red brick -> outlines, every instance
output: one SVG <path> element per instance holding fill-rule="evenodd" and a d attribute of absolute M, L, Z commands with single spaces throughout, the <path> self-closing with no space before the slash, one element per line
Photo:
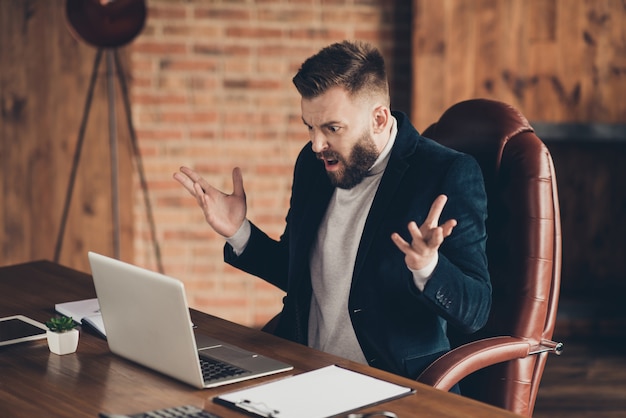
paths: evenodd
<path fill-rule="evenodd" d="M 215 71 L 218 67 L 217 62 L 212 60 L 190 59 L 174 59 L 170 57 L 165 57 L 160 61 L 159 66 L 160 70 L 175 71 L 186 71 L 209 72 Z"/>
<path fill-rule="evenodd" d="M 334 28 L 296 28 L 289 31 L 289 36 L 294 39 L 313 40 L 323 40 L 329 43 L 339 40 L 348 38 L 348 34 L 345 30 Z"/>
<path fill-rule="evenodd" d="M 263 28 L 259 27 L 255 28 L 245 27 L 230 27 L 226 29 L 225 34 L 227 37 L 238 38 L 264 39 L 273 38 L 279 38 L 283 35 L 283 31 L 279 29 L 271 28 Z"/>
<path fill-rule="evenodd" d="M 161 128 L 157 129 L 149 129 L 136 129 L 135 131 L 137 135 L 142 141 L 147 140 L 156 140 L 160 141 L 164 140 L 181 139 L 182 137 L 182 132 L 179 130 L 166 130 Z"/>
<path fill-rule="evenodd" d="M 135 89 L 144 87 L 142 88 L 152 87 L 153 85 L 153 78 L 149 77 L 133 76 L 132 81 L 132 85 Z"/>
<path fill-rule="evenodd" d="M 221 35 L 221 29 L 213 26 L 193 25 L 186 23 L 185 24 L 169 25 L 165 25 L 162 29 L 163 35 L 168 36 L 175 36 L 191 38 L 191 39 L 201 37 L 199 38 L 208 37 L 215 38 Z"/>
<path fill-rule="evenodd" d="M 270 89 L 278 89 L 282 87 L 282 81 L 276 80 L 264 79 L 266 80 L 258 79 L 226 79 L 223 84 L 225 88 L 234 89 L 259 89 L 263 90 Z"/>
<path fill-rule="evenodd" d="M 198 43 L 194 44 L 193 48 L 193 52 L 199 54 L 216 55 L 220 56 L 224 55 L 229 56 L 236 56 L 245 57 L 249 56 L 251 50 L 248 46 L 234 45 L 223 45 L 220 43 L 216 42 L 211 44 L 205 43 Z"/>
<path fill-rule="evenodd" d="M 308 10 L 304 8 L 278 8 L 274 9 L 265 9 L 259 10 L 258 17 L 261 22 L 288 22 L 291 24 L 308 24 L 316 19 L 316 12 L 313 10 Z"/>
<path fill-rule="evenodd" d="M 139 40 L 131 44 L 131 48 L 133 53 L 155 54 L 185 54 L 188 50 L 187 46 L 183 43 L 179 43 L 156 41 L 143 41 Z"/>
<path fill-rule="evenodd" d="M 218 117 L 216 112 L 211 111 L 203 112 L 166 111 L 153 116 L 155 121 L 170 123 L 201 123 L 216 122 Z"/>
<path fill-rule="evenodd" d="M 168 94 L 162 94 L 140 93 L 134 93 L 131 98 L 132 102 L 139 105 L 179 105 L 187 103 L 187 99 L 184 95 Z"/>
<path fill-rule="evenodd" d="M 150 20 L 157 19 L 168 21 L 186 18 L 187 14 L 186 9 L 182 6 L 158 6 L 150 5 L 148 8 L 148 17 Z"/>
<path fill-rule="evenodd" d="M 191 130 L 189 133 L 189 137 L 192 139 L 213 139 L 217 137 L 217 135 L 216 131 L 204 130 Z"/>
<path fill-rule="evenodd" d="M 233 20 L 234 21 L 248 20 L 252 17 L 250 13 L 247 9 L 237 8 L 239 9 L 231 8 L 221 8 L 213 7 L 207 8 L 203 7 L 201 8 L 197 8 L 194 12 L 194 18 L 199 19 L 213 19 L 223 21 Z"/>

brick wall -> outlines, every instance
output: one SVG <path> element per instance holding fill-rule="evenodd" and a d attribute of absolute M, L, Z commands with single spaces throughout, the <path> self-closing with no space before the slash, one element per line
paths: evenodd
<path fill-rule="evenodd" d="M 395 107 L 408 112 L 409 42 L 410 2 L 402 0 L 224 0 L 200 1 L 150 0 L 146 27 L 130 47 L 133 117 L 143 158 L 165 273 L 184 280 L 191 307 L 247 325 L 261 325 L 280 310 L 282 292 L 260 280 L 223 264 L 222 249 L 224 240 L 207 225 L 195 201 L 171 176 L 182 165 L 193 167 L 215 186 L 228 193 L 232 191 L 231 169 L 237 165 L 242 168 L 248 203 L 248 217 L 275 239 L 281 235 L 288 206 L 293 165 L 297 153 L 309 138 L 300 118 L 299 96 L 290 81 L 303 60 L 327 44 L 345 39 L 367 40 L 380 47 L 387 60 Z M 137 175 L 135 175 L 135 255 L 137 264 L 156 269 L 156 261 Z"/>

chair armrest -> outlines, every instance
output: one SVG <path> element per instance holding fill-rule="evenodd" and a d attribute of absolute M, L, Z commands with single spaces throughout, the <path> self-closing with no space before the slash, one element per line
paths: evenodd
<path fill-rule="evenodd" d="M 508 336 L 498 336 L 484 339 L 465 344 L 443 355 L 435 361 L 418 376 L 417 381 L 447 392 L 457 383 L 465 377 L 480 369 L 499 363 L 528 356 L 532 346 L 530 341 L 520 338 Z"/>

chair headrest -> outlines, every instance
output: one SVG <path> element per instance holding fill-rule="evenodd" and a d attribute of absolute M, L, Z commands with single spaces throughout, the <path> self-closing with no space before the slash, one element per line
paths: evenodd
<path fill-rule="evenodd" d="M 457 103 L 444 112 L 440 119 L 428 130 L 434 129 L 434 134 L 439 142 L 455 141 L 459 138 L 469 138 L 473 140 L 480 139 L 491 142 L 495 139 L 505 142 L 512 137 L 523 132 L 535 132 L 528 121 L 515 107 L 505 103 L 488 99 L 472 99 Z"/>
<path fill-rule="evenodd" d="M 519 134 L 534 131 L 527 119 L 513 106 L 499 101 L 487 99 L 471 99 L 454 104 L 444 112 L 438 121 L 434 123 L 424 131 L 423 135 L 451 148 L 474 155 L 485 171 L 487 162 L 491 162 L 491 170 L 499 171 L 501 161 L 504 148 L 509 140 Z M 487 171 L 487 177 L 491 177 Z"/>

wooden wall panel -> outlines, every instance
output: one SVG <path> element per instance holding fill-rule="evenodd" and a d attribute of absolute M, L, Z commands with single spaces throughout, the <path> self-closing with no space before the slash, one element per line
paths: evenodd
<path fill-rule="evenodd" d="M 0 196 L 1 251 L 0 264 L 6 265 L 36 259 L 53 259 L 80 124 L 96 52 L 94 48 L 72 38 L 65 25 L 64 1 L 37 0 L 33 1 L 8 0 L 0 2 L 0 162 L 2 169 Z M 60 259 L 63 264 L 89 272 L 86 256 L 87 249 L 112 254 L 111 197 L 108 134 L 108 118 L 104 59 L 100 67 L 87 127 Z M 123 254 L 129 258 L 132 253 L 132 242 L 130 188 L 131 166 L 127 131 L 123 121 L 122 104 L 118 90 L 119 148 L 121 188 L 121 207 L 123 230 Z"/>
<path fill-rule="evenodd" d="M 626 121 L 626 43 L 626 6 L 622 0 L 444 0 L 435 2 L 428 0 L 413 0 L 413 96 L 412 119 L 419 128 L 423 129 L 438 118 L 445 109 L 458 101 L 475 97 L 487 97 L 506 101 L 518 107 L 529 119 L 550 122 L 593 122 L 616 123 Z"/>

